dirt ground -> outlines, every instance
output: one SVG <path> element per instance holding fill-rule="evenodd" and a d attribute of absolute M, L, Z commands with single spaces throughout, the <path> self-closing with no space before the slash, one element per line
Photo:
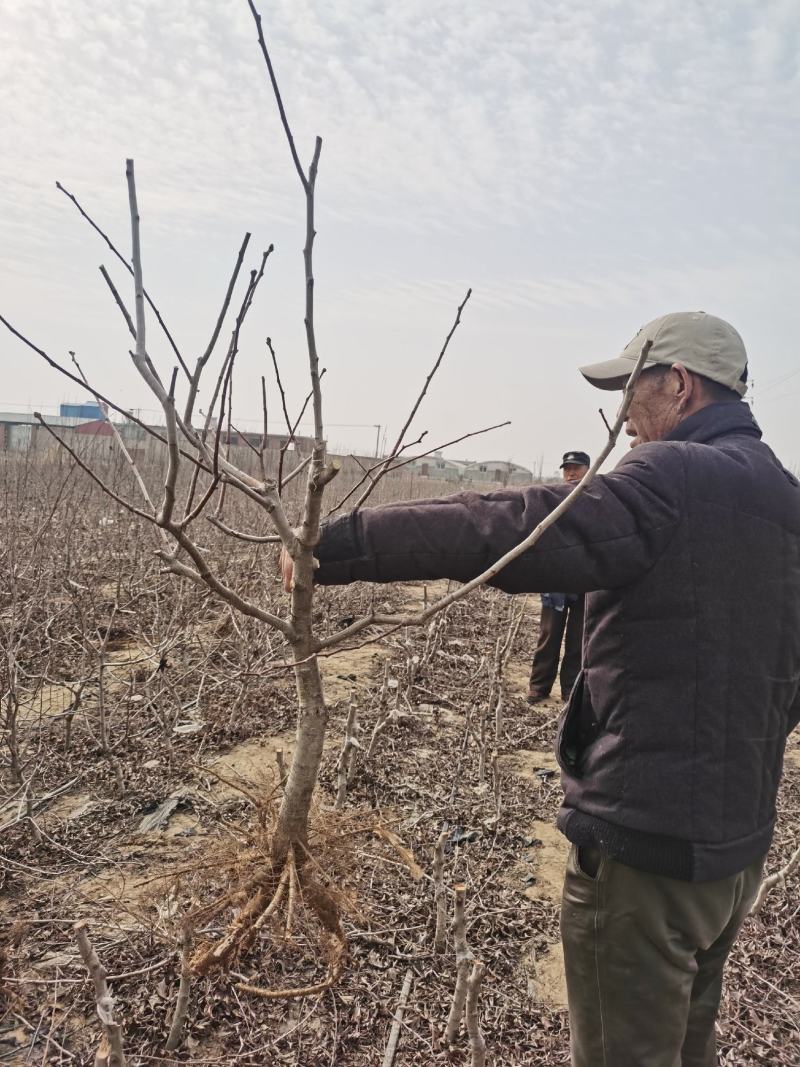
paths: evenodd
<path fill-rule="evenodd" d="M 96 707 L 88 706 L 70 752 L 64 752 L 61 719 L 69 700 L 58 690 L 31 717 L 42 753 L 32 821 L 20 817 L 20 797 L 9 796 L 2 810 L 3 924 L 1 1060 L 22 1064 L 90 1064 L 101 1035 L 91 988 L 76 948 L 71 926 L 83 918 L 109 976 L 130 1064 L 371 1066 L 381 1063 L 404 978 L 412 976 L 394 1067 L 470 1063 L 465 1034 L 449 1049 L 442 1036 L 455 976 L 452 942 L 441 956 L 432 951 L 434 912 L 431 872 L 435 841 L 446 830 L 445 882 L 467 884 L 468 944 L 486 966 L 480 1013 L 492 1065 L 552 1067 L 569 1063 L 565 986 L 557 917 L 567 844 L 553 825 L 561 794 L 551 747 L 559 707 L 555 701 L 531 707 L 525 702 L 528 668 L 537 630 L 538 598 L 530 597 L 506 673 L 504 731 L 496 742 L 489 722 L 489 747 L 499 754 L 480 782 L 477 736 L 495 636 L 507 629 L 520 602 L 486 590 L 449 611 L 440 646 L 403 701 L 399 700 L 408 661 L 424 651 L 426 632 L 399 631 L 384 643 L 338 653 L 324 661 L 325 686 L 332 713 L 311 844 L 322 877 L 341 895 L 350 958 L 336 987 L 299 1000 L 266 1001 L 237 988 L 243 980 L 266 987 L 303 985 L 325 978 L 319 930 L 298 920 L 295 930 L 268 929 L 228 973 L 193 979 L 183 1045 L 171 1055 L 163 1051 L 181 970 L 177 940 L 183 915 L 220 895 L 239 866 L 259 848 L 258 803 L 278 791 L 277 752 L 289 763 L 293 747 L 292 679 L 285 670 L 262 671 L 230 724 L 230 695 L 219 689 L 175 721 L 171 753 L 136 699 L 135 669 L 147 655 L 134 636 L 115 653 L 110 684 L 109 727 L 122 740 L 115 753 L 126 788 L 120 798 L 111 767 L 96 748 Z M 772 892 L 761 915 L 749 921 L 729 966 L 720 1031 L 720 1063 L 737 1067 L 800 1064 L 800 877 Z M 794 736 L 787 753 L 779 826 L 768 869 L 784 862 L 800 834 L 800 745 Z M 350 697 L 358 704 L 361 746 L 344 810 L 333 812 L 337 762 Z M 397 711 L 365 761 L 386 667 Z M 438 590 L 417 585 L 386 589 L 386 600 L 398 609 Z M 233 911 L 208 921 L 195 937 L 218 938 Z M 328 622 L 353 613 L 348 603 L 339 593 L 326 608 Z M 170 662 L 182 663 L 179 643 Z"/>

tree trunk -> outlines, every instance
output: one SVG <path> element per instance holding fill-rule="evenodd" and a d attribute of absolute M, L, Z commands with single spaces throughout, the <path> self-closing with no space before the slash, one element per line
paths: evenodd
<path fill-rule="evenodd" d="M 273 855 L 276 862 L 282 861 L 293 845 L 307 846 L 308 819 L 314 790 L 321 761 L 328 718 L 318 661 L 315 656 L 308 658 L 310 643 L 304 641 L 292 646 L 297 665 L 295 672 L 298 701 L 298 714 L 296 746 L 279 812 L 273 843 Z M 302 853 L 296 857 L 299 864 L 303 863 L 305 857 Z"/>

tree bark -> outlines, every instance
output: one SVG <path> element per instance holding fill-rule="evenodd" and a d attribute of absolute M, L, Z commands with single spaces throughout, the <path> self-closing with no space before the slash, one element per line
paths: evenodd
<path fill-rule="evenodd" d="M 174 1051 L 179 1047 L 190 997 L 192 972 L 190 962 L 190 954 L 192 943 L 193 933 L 189 920 L 185 920 L 181 934 L 181 969 L 178 992 L 175 1006 L 171 1021 L 170 1029 L 165 1047 L 167 1051 Z"/>
<path fill-rule="evenodd" d="M 466 939 L 466 926 L 465 907 L 466 885 L 462 883 L 454 886 L 454 909 L 453 928 L 457 967 L 456 983 L 445 1032 L 446 1040 L 451 1044 L 457 1035 L 467 996 L 470 967 L 473 956 Z"/>
<path fill-rule="evenodd" d="M 484 1067 L 486 1060 L 486 1042 L 480 1026 L 480 1020 L 478 1008 L 479 993 L 484 969 L 484 965 L 479 961 L 475 961 L 469 978 L 467 982 L 466 1007 L 465 1015 L 471 1050 L 471 1067 Z"/>
<path fill-rule="evenodd" d="M 122 1026 L 113 1020 L 113 1010 L 114 1002 L 107 985 L 106 979 L 107 973 L 89 939 L 85 922 L 79 921 L 73 928 L 81 957 L 94 984 L 96 1006 L 104 1031 L 95 1059 L 96 1067 L 125 1067 L 126 1062 L 122 1041 Z"/>
<path fill-rule="evenodd" d="M 315 657 L 306 659 L 310 652 L 304 641 L 302 646 L 293 646 L 296 664 L 295 671 L 298 700 L 298 713 L 296 746 L 278 815 L 273 845 L 273 854 L 276 862 L 281 862 L 292 845 L 307 846 L 308 819 L 314 790 L 321 761 L 328 718 L 318 663 Z M 298 854 L 297 859 L 300 865 L 306 857 Z"/>

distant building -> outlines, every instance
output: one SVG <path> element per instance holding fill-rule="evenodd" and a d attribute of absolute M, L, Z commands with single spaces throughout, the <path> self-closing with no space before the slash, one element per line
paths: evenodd
<path fill-rule="evenodd" d="M 79 403 L 77 404 L 61 404 L 59 410 L 59 416 L 69 418 L 78 418 L 84 420 L 102 420 L 102 411 L 99 405 L 95 403 Z"/>
<path fill-rule="evenodd" d="M 98 418 L 91 421 L 81 423 L 80 425 L 76 426 L 74 432 L 80 435 L 97 436 L 113 436 L 113 431 L 109 422 L 102 418 Z"/>
<path fill-rule="evenodd" d="M 522 486 L 534 483 L 537 479 L 532 470 L 507 460 L 465 461 L 443 457 L 441 450 L 428 455 L 398 460 L 395 473 L 390 467 L 390 478 L 411 476 L 456 486 Z M 64 405 L 58 416 L 45 415 L 45 422 L 76 447 L 78 439 L 97 438 L 107 439 L 114 434 L 98 405 Z M 57 448 L 58 444 L 32 413 L 0 412 L 0 451 L 21 451 Z M 145 426 L 126 420 L 115 421 L 114 425 L 130 454 L 137 460 L 159 455 L 164 446 L 165 426 Z M 219 433 L 219 447 L 240 450 L 231 457 L 238 463 L 259 462 L 254 454 L 261 451 L 262 433 L 230 430 L 225 427 Z M 374 456 L 355 456 L 351 454 L 339 457 L 347 474 L 357 479 L 382 461 Z M 313 438 L 297 436 L 286 450 L 284 473 L 292 469 L 299 460 L 312 454 Z M 272 477 L 279 468 L 279 453 L 286 447 L 288 434 L 270 434 L 266 442 L 266 463 Z M 208 428 L 207 444 L 213 449 L 217 432 L 214 422 Z M 113 447 L 113 441 L 108 441 L 107 447 Z M 332 452 L 329 458 L 337 458 Z"/>
<path fill-rule="evenodd" d="M 531 484 L 534 480 L 533 472 L 529 469 L 507 460 L 489 460 L 470 463 L 465 465 L 464 482 L 487 482 L 498 483 L 504 486 L 517 486 Z"/>
<path fill-rule="evenodd" d="M 32 413 L 10 412 L 0 412 L 0 451 L 25 451 L 34 446 L 39 433 L 48 433 L 40 425 Z M 60 416 L 46 416 L 45 421 L 55 429 L 60 428 L 73 428 L 87 420 L 81 418 Z"/>
<path fill-rule="evenodd" d="M 533 472 L 527 468 L 506 460 L 470 461 L 462 461 L 443 457 L 441 452 L 436 452 L 431 455 L 417 458 L 410 462 L 405 469 L 416 476 L 429 478 L 434 481 L 440 481 L 461 484 L 476 484 L 523 485 L 531 484 L 535 480 Z"/>
<path fill-rule="evenodd" d="M 421 477 L 427 477 L 435 480 L 459 483 L 462 479 L 467 464 L 462 461 L 444 458 L 438 450 L 431 455 L 420 457 L 407 465 L 407 471 Z"/>

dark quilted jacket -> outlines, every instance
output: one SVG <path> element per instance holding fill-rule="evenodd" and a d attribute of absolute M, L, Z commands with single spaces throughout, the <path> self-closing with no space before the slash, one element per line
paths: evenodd
<path fill-rule="evenodd" d="M 800 487 L 765 445 L 747 405 L 714 404 L 682 422 L 668 440 L 631 449 L 611 473 L 598 477 L 576 504 L 531 550 L 503 570 L 492 583 L 510 593 L 557 590 L 587 593 L 584 667 L 562 717 L 557 745 L 565 796 L 558 822 L 566 836 L 579 844 L 593 844 L 630 866 L 686 880 L 707 881 L 737 872 L 768 851 L 786 737 L 800 717 Z M 559 484 L 371 508 L 328 524 L 318 547 L 320 583 L 448 578 L 468 581 L 524 537 L 570 490 Z"/>

